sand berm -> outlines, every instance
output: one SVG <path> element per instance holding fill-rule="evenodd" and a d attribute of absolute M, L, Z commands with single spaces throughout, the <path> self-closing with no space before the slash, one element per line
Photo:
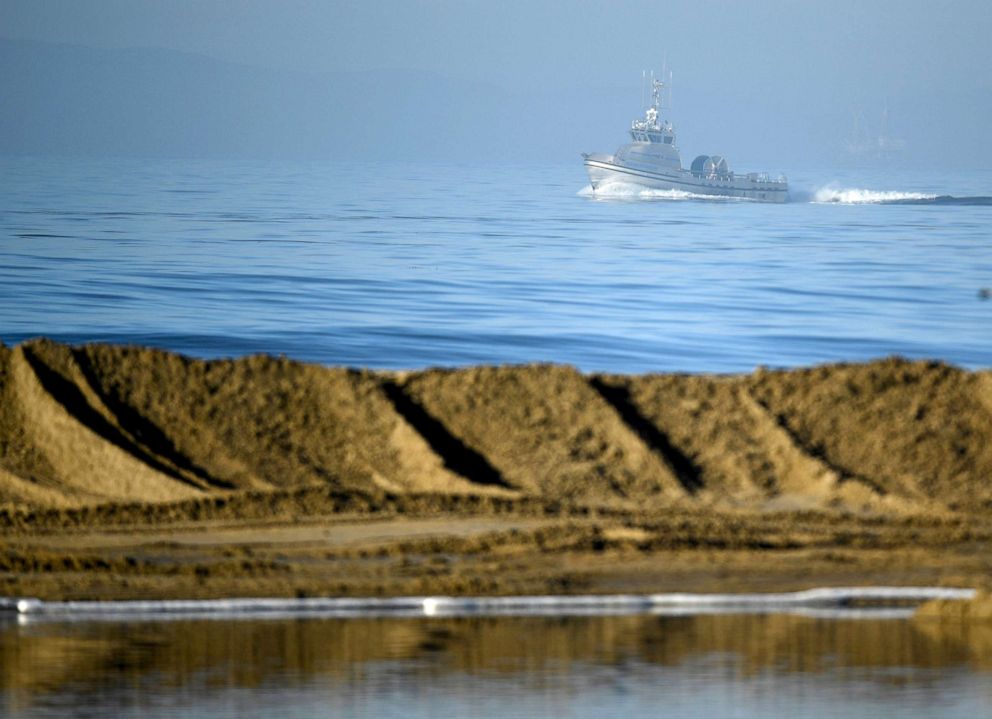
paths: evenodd
<path fill-rule="evenodd" d="M 0 349 L 0 595 L 75 598 L 427 594 L 786 589 L 828 584 L 948 584 L 987 587 L 992 570 L 992 373 L 965 371 L 942 363 L 898 359 L 726 376 L 683 374 L 585 374 L 565 366 L 533 365 L 394 372 L 321 367 L 268 356 L 206 362 L 159 350 L 94 344 L 74 347 L 42 339 Z"/>

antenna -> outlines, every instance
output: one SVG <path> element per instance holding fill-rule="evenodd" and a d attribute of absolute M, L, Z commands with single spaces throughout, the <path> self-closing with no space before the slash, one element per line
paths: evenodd
<path fill-rule="evenodd" d="M 646 70 L 642 70 L 641 96 L 641 108 L 645 107 L 645 90 Z"/>
<path fill-rule="evenodd" d="M 670 113 L 673 107 L 672 98 L 673 74 L 670 69 L 668 72 L 668 84 L 669 106 Z"/>

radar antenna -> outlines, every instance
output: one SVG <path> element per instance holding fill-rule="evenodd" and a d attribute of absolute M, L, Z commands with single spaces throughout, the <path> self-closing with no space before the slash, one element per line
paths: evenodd
<path fill-rule="evenodd" d="M 635 141 L 644 142 L 663 142 L 674 146 L 674 134 L 671 122 L 662 116 L 662 111 L 671 107 L 671 84 L 672 72 L 667 69 L 667 58 L 666 65 L 658 77 L 653 69 L 649 72 L 642 69 L 642 107 L 645 107 L 644 98 L 644 83 L 649 81 L 651 90 L 651 99 L 645 110 L 643 118 L 634 120 L 631 124 L 631 128 Z M 635 134 L 649 132 L 666 132 L 664 139 L 656 135 L 650 137 L 644 134 Z M 666 106 L 666 89 L 668 102 Z"/>

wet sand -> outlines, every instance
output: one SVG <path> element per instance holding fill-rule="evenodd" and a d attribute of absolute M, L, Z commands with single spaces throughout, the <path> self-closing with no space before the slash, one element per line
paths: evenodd
<path fill-rule="evenodd" d="M 38 340 L 0 349 L 0 595 L 59 599 L 657 592 L 672 591 L 776 591 L 835 585 L 900 585 L 989 586 L 992 561 L 992 374 L 899 359 L 742 375 L 586 375 L 567 367 L 544 365 L 391 372 L 328 368 L 265 356 L 206 362 L 150 349 L 99 345 L 74 347 Z"/>

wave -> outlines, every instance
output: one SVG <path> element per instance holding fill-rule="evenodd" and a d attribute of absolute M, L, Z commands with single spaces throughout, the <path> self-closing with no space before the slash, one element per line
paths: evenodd
<path fill-rule="evenodd" d="M 672 189 L 668 190 L 649 188 L 632 183 L 615 182 L 602 185 L 594 190 L 589 184 L 578 192 L 579 196 L 605 200 L 656 200 L 671 201 L 696 200 L 725 202 L 730 201 L 749 201 L 744 198 L 739 198 L 714 195 L 707 195 Z"/>
<path fill-rule="evenodd" d="M 894 190 L 876 190 L 864 188 L 843 188 L 832 185 L 811 189 L 790 189 L 790 203 L 839 204 L 856 205 L 867 204 L 992 206 L 992 196 L 965 196 Z M 595 191 L 589 184 L 577 192 L 579 196 L 602 200 L 669 201 L 752 202 L 745 198 L 698 194 L 680 190 L 666 190 L 649 188 L 632 183 L 615 182 L 602 185 Z"/>
<path fill-rule="evenodd" d="M 883 204 L 944 205 L 971 205 L 975 206 L 992 205 L 992 196 L 958 196 L 906 191 L 876 190 L 860 188 L 841 188 L 831 185 L 806 192 L 800 191 L 792 193 L 792 200 L 826 204 Z"/>
<path fill-rule="evenodd" d="M 937 195 L 916 192 L 894 191 L 884 191 L 856 188 L 839 188 L 832 186 L 826 186 L 813 191 L 810 201 L 819 203 L 860 204 L 869 204 L 929 201 L 936 199 Z"/>

